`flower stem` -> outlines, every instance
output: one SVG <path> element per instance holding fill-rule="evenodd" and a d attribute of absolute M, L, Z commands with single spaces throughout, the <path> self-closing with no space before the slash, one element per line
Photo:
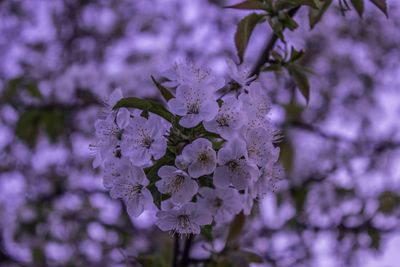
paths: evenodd
<path fill-rule="evenodd" d="M 193 235 L 189 235 L 186 240 L 185 243 L 184 249 L 180 266 L 178 267 L 188 267 L 189 265 L 189 257 L 190 251 L 193 241 Z"/>
<path fill-rule="evenodd" d="M 178 260 L 180 252 L 180 246 L 179 241 L 180 243 L 179 237 L 180 239 L 179 235 L 175 234 L 174 237 L 174 241 L 173 254 L 172 263 L 172 267 L 179 267 L 178 264 Z"/>

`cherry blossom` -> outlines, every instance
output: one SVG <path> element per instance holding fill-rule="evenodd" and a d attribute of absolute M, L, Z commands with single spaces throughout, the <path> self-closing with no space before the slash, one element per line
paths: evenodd
<path fill-rule="evenodd" d="M 139 216 L 143 212 L 145 208 L 150 208 L 153 204 L 153 198 L 150 192 L 146 187 L 149 183 L 142 169 L 136 166 L 130 165 L 132 166 L 124 168 L 125 174 L 115 178 L 113 186 L 110 192 L 110 196 L 113 198 L 118 198 L 123 200 L 126 205 L 128 214 L 135 217 Z"/>
<path fill-rule="evenodd" d="M 173 68 L 166 71 L 163 76 L 167 78 L 170 81 L 165 82 L 164 85 L 170 87 L 177 87 L 180 85 L 187 85 L 191 86 L 194 85 L 198 87 L 212 87 L 216 90 L 224 86 L 224 79 L 220 77 L 216 76 L 209 70 L 205 68 L 200 68 L 192 63 L 176 63 Z"/>
<path fill-rule="evenodd" d="M 216 152 L 212 148 L 212 143 L 208 140 L 203 138 L 199 138 L 194 141 L 189 145 L 185 146 L 182 152 L 182 156 L 190 163 L 188 167 L 188 172 L 191 177 L 196 178 L 205 175 L 210 174 L 214 171 L 217 162 L 216 157 Z"/>
<path fill-rule="evenodd" d="M 266 166 L 268 162 L 274 163 L 278 160 L 280 149 L 279 151 L 279 147 L 275 148 L 272 143 L 273 138 L 271 133 L 263 128 L 256 128 L 248 131 L 245 139 L 247 147 L 248 157 L 253 160 L 260 167 Z"/>
<path fill-rule="evenodd" d="M 121 155 L 121 151 L 120 146 L 124 129 L 120 128 L 112 119 L 111 117 L 107 117 L 109 118 L 97 120 L 95 123 L 96 139 L 95 143 L 90 146 L 91 150 L 94 151 L 95 157 L 93 163 L 93 167 L 98 167 L 102 165 L 106 159 L 113 156 L 118 157 Z"/>
<path fill-rule="evenodd" d="M 247 159 L 247 154 L 246 145 L 244 141 L 236 139 L 224 145 L 225 146 L 219 150 L 218 155 L 218 162 L 219 166 L 215 170 L 213 180 L 214 178 L 214 185 L 221 188 L 227 188 L 231 183 L 237 190 L 243 190 L 247 188 L 250 183 L 254 181 L 258 178 L 259 172 L 257 166 Z"/>
<path fill-rule="evenodd" d="M 122 141 L 121 147 L 123 154 L 129 156 L 133 164 L 137 166 L 146 166 L 151 163 L 152 159 L 158 160 L 165 154 L 167 146 L 167 141 L 164 136 L 167 130 L 161 122 L 161 119 L 154 115 L 152 115 L 147 119 L 143 117 L 138 117 L 132 118 L 125 130 L 125 137 Z"/>
<path fill-rule="evenodd" d="M 158 182 L 157 180 L 156 185 L 159 191 L 164 194 L 171 194 L 171 198 L 174 202 L 179 203 L 184 203 L 190 201 L 195 194 L 196 194 L 198 190 L 198 186 L 195 180 L 191 179 L 187 173 L 172 166 L 163 166 L 158 170 L 158 176 L 162 178 Z"/>
<path fill-rule="evenodd" d="M 176 91 L 176 98 L 169 100 L 168 105 L 171 112 L 182 117 L 179 122 L 181 126 L 188 128 L 194 127 L 203 121 L 209 121 L 214 118 L 218 111 L 218 105 L 215 99 L 214 94 L 214 88 L 210 87 L 201 87 L 185 85 L 180 85 Z"/>
<path fill-rule="evenodd" d="M 203 123 L 206 129 L 211 132 L 220 134 L 224 139 L 230 139 L 235 136 L 237 131 L 243 124 L 245 120 L 245 116 L 243 114 L 241 110 L 241 103 L 233 95 L 229 95 L 223 99 L 223 103 L 218 112 L 216 116 L 213 120 Z"/>
<path fill-rule="evenodd" d="M 226 62 L 228 69 L 228 74 L 230 78 L 242 87 L 247 87 L 247 86 L 250 82 L 250 81 L 254 79 L 253 77 L 249 77 L 250 73 L 249 69 L 245 67 L 241 67 L 241 69 L 232 59 L 226 58 Z"/>
<path fill-rule="evenodd" d="M 201 229 L 200 228 L 201 226 L 211 224 L 212 220 L 212 217 L 209 211 L 200 207 L 199 204 L 189 202 L 185 204 L 180 208 L 161 211 L 157 212 L 158 222 L 157 220 L 156 225 L 163 231 L 171 231 L 182 235 L 185 234 L 199 234 Z"/>
<path fill-rule="evenodd" d="M 198 191 L 202 198 L 199 199 L 199 203 L 204 209 L 209 209 L 214 219 L 218 223 L 223 223 L 231 221 L 233 217 L 241 211 L 243 206 L 243 200 L 238 191 L 232 188 L 218 189 L 220 188 L 214 189 L 207 187 L 203 187 Z"/>

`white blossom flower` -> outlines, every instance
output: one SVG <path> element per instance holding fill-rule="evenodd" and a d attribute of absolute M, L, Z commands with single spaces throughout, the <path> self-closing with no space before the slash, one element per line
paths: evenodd
<path fill-rule="evenodd" d="M 180 170 L 173 166 L 163 166 L 158 170 L 158 175 L 162 179 L 156 182 L 156 186 L 162 194 L 171 194 L 171 199 L 176 203 L 184 203 L 190 201 L 195 194 L 196 194 L 198 190 L 198 186 L 197 182 L 190 178 L 188 174 L 184 171 Z"/>
<path fill-rule="evenodd" d="M 218 223 L 225 223 L 231 221 L 233 217 L 241 211 L 243 207 L 243 200 L 241 196 L 238 191 L 232 188 L 228 188 L 220 189 L 221 188 L 214 189 L 207 187 L 203 187 L 199 189 L 199 193 L 202 198 L 198 198 L 198 202 L 204 209 L 209 209 L 214 219 Z"/>
<path fill-rule="evenodd" d="M 121 157 L 121 153 L 120 144 L 124 133 L 124 129 L 120 128 L 114 121 L 111 116 L 104 119 L 100 119 L 95 122 L 96 138 L 95 143 L 90 145 L 90 149 L 94 152 L 95 156 L 93 163 L 93 167 L 95 168 L 103 164 L 107 158 L 114 157 Z"/>
<path fill-rule="evenodd" d="M 158 222 L 157 220 L 156 225 L 163 231 L 171 231 L 182 235 L 185 234 L 199 234 L 201 229 L 199 228 L 203 225 L 209 225 L 212 221 L 212 217 L 209 211 L 201 208 L 198 204 L 190 202 L 185 204 L 181 207 L 177 209 L 173 209 L 162 211 L 157 212 Z"/>
<path fill-rule="evenodd" d="M 175 210 L 181 207 L 183 205 L 179 204 L 178 204 L 174 202 L 173 202 L 171 198 L 168 199 L 161 202 L 161 210 L 165 211 L 168 210 Z"/>
<path fill-rule="evenodd" d="M 261 86 L 261 84 L 257 82 L 253 82 L 246 90 L 248 92 L 244 92 L 239 95 L 239 99 L 243 102 L 243 106 L 247 108 L 244 110 L 248 113 L 249 117 L 258 117 L 264 119 L 270 110 L 271 108 L 271 103 L 269 98 L 266 92 Z"/>
<path fill-rule="evenodd" d="M 262 168 L 261 170 L 261 174 L 254 187 L 254 194 L 259 198 L 260 198 L 264 197 L 267 193 L 272 192 L 274 192 L 277 188 L 278 184 L 281 179 L 283 179 L 284 173 L 283 167 L 279 164 L 275 163 L 276 164 L 267 164 L 266 167 Z"/>
<path fill-rule="evenodd" d="M 123 97 L 121 89 L 115 89 L 111 94 L 108 99 L 105 103 L 105 108 L 103 111 L 104 115 L 104 119 L 98 119 L 95 123 L 96 139 L 95 143 L 90 145 L 90 149 L 94 152 L 95 156 L 93 163 L 94 168 L 98 167 L 104 163 L 104 161 L 113 156 L 120 157 L 120 151 L 121 153 L 120 144 L 124 130 L 124 129 L 128 123 L 131 116 L 131 114 L 126 108 L 122 108 L 117 111 L 115 111 L 111 108 Z"/>
<path fill-rule="evenodd" d="M 106 189 L 110 190 L 113 187 L 116 180 L 122 177 L 127 176 L 129 177 L 132 173 L 128 170 L 131 168 L 131 163 L 128 158 L 123 157 L 117 158 L 119 157 L 111 157 L 106 160 L 104 164 L 103 175 L 103 185 Z"/>
<path fill-rule="evenodd" d="M 263 128 L 256 128 L 248 131 L 246 135 L 245 141 L 246 141 L 248 155 L 249 159 L 254 160 L 259 167 L 263 167 L 267 165 L 267 163 L 275 163 L 278 159 L 280 150 L 279 147 L 274 148 L 273 143 L 273 138 L 272 134 Z"/>
<path fill-rule="evenodd" d="M 150 209 L 153 204 L 153 200 L 152 196 L 150 192 L 146 187 L 149 183 L 142 169 L 136 166 L 131 165 L 130 168 L 125 168 L 126 173 L 124 175 L 117 177 L 110 192 L 110 196 L 116 199 L 118 198 L 123 200 L 126 205 L 128 214 L 135 217 L 139 216 L 144 210 L 146 208 Z"/>
<path fill-rule="evenodd" d="M 213 120 L 207 122 L 203 122 L 204 127 L 211 132 L 220 134 L 223 138 L 228 139 L 232 138 L 236 134 L 237 130 L 242 126 L 245 120 L 245 116 L 241 111 L 241 102 L 237 100 L 237 98 L 231 95 L 229 95 L 223 99 L 223 103 L 218 112 L 216 116 Z"/>
<path fill-rule="evenodd" d="M 188 167 L 188 172 L 191 177 L 196 178 L 204 175 L 211 174 L 215 169 L 217 161 L 216 156 L 216 152 L 212 148 L 212 144 L 209 140 L 202 138 L 198 138 L 190 144 L 184 147 L 182 152 L 182 156 L 190 163 Z"/>
<path fill-rule="evenodd" d="M 176 97 L 168 101 L 168 106 L 171 112 L 182 117 L 179 122 L 182 127 L 191 128 L 199 124 L 200 122 L 212 120 L 218 112 L 218 105 L 214 98 L 214 89 L 211 87 L 199 87 L 188 85 L 180 85 L 176 91 Z"/>
<path fill-rule="evenodd" d="M 123 138 L 121 146 L 123 154 L 129 156 L 133 164 L 137 166 L 147 166 L 151 161 L 153 157 L 156 160 L 160 159 L 165 154 L 167 146 L 167 141 L 164 136 L 167 130 L 161 122 L 160 118 L 154 115 L 150 115 L 148 119 L 141 117 L 136 117 L 131 119 L 129 125 L 125 128 L 126 133 Z"/>
<path fill-rule="evenodd" d="M 248 84 L 254 79 L 253 77 L 249 77 L 250 73 L 250 69 L 246 67 L 239 67 L 232 59 L 228 58 L 227 57 L 226 62 L 228 69 L 228 73 L 229 77 L 237 83 L 242 87 L 247 87 Z"/>
<path fill-rule="evenodd" d="M 213 75 L 211 71 L 206 68 L 200 68 L 196 66 L 193 63 L 185 62 L 183 63 L 175 63 L 174 67 L 164 72 L 163 76 L 167 78 L 169 81 L 164 83 L 165 86 L 170 87 L 176 87 L 180 85 L 186 85 L 200 87 L 212 87 L 216 90 L 224 86 L 225 80 L 217 76 Z"/>
<path fill-rule="evenodd" d="M 186 158 L 182 155 L 178 155 L 175 160 L 175 166 L 182 170 L 187 170 L 187 169 L 190 164 L 190 162 L 188 158 Z"/>
<path fill-rule="evenodd" d="M 213 178 L 215 187 L 226 188 L 231 184 L 238 190 L 243 190 L 247 188 L 249 184 L 253 182 L 258 178 L 259 172 L 257 166 L 252 162 L 247 160 L 247 154 L 246 145 L 243 141 L 238 139 L 235 139 L 225 144 L 219 151 L 218 154 L 218 162 L 219 166 L 215 170 Z"/>
<path fill-rule="evenodd" d="M 128 109 L 124 108 L 120 108 L 117 110 L 113 110 L 113 108 L 117 103 L 117 102 L 123 98 L 123 94 L 121 88 L 116 88 L 118 89 L 113 90 L 108 99 L 105 103 L 105 108 L 104 112 L 106 116 L 111 116 L 112 118 L 115 122 L 120 128 L 125 128 L 128 123 L 130 118 L 132 114 L 131 113 Z"/>

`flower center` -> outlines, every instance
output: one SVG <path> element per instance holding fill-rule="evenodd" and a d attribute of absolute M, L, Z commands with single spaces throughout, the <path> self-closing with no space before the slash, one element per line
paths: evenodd
<path fill-rule="evenodd" d="M 199 102 L 197 101 L 193 103 L 190 103 L 187 108 L 188 109 L 187 113 L 190 114 L 198 114 L 199 112 Z"/>
<path fill-rule="evenodd" d="M 178 221 L 178 226 L 183 229 L 186 229 L 190 227 L 190 219 L 188 215 L 180 215 L 177 217 Z"/>
<path fill-rule="evenodd" d="M 139 194 L 141 194 L 141 189 L 142 191 L 143 186 L 139 184 L 134 184 L 136 185 L 127 185 L 127 189 L 125 195 L 126 197 L 130 198 L 135 196 Z"/>
<path fill-rule="evenodd" d="M 209 161 L 210 160 L 207 151 L 204 151 L 198 154 L 198 160 L 201 164 L 206 165 Z"/>
<path fill-rule="evenodd" d="M 149 136 L 145 136 L 142 141 L 142 145 L 146 148 L 149 149 L 154 141 L 154 139 L 153 139 Z"/>
<path fill-rule="evenodd" d="M 219 125 L 221 127 L 229 127 L 229 120 L 228 118 L 224 116 L 220 116 L 220 117 L 216 119 L 216 121 Z"/>
<path fill-rule="evenodd" d="M 218 208 L 222 206 L 223 202 L 223 200 L 217 197 L 214 202 L 214 206 Z"/>
<path fill-rule="evenodd" d="M 227 165 L 229 170 L 233 172 L 238 169 L 239 165 L 240 165 L 238 161 L 234 160 L 232 160 L 228 162 Z"/>
<path fill-rule="evenodd" d="M 168 191 L 171 193 L 175 193 L 180 189 L 184 182 L 185 178 L 183 175 L 179 174 L 178 173 L 175 177 L 175 178 L 168 186 Z"/>

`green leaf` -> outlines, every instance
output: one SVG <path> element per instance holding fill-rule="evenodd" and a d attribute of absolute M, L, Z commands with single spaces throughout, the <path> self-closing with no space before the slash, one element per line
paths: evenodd
<path fill-rule="evenodd" d="M 294 150 L 292 144 L 287 140 L 283 141 L 285 142 L 281 142 L 279 146 L 280 148 L 281 153 L 280 154 L 280 160 L 282 164 L 284 169 L 288 172 L 289 172 L 293 169 L 294 155 Z"/>
<path fill-rule="evenodd" d="M 43 97 L 36 83 L 31 80 L 27 79 L 23 77 L 17 77 L 17 78 L 9 80 L 8 83 L 6 93 L 6 97 L 12 97 L 16 95 L 19 89 L 20 90 L 26 90 L 31 96 L 35 98 L 42 99 Z"/>
<path fill-rule="evenodd" d="M 235 43 L 237 51 L 237 53 L 241 63 L 243 62 L 243 58 L 250 38 L 255 26 L 263 20 L 264 16 L 259 14 L 253 13 L 252 13 L 241 20 L 238 25 L 236 30 L 235 37 Z"/>
<path fill-rule="evenodd" d="M 161 167 L 162 166 L 172 164 L 174 161 L 174 156 L 169 153 L 168 153 L 160 159 L 155 162 L 152 166 L 144 169 L 144 171 L 146 175 L 150 182 L 151 183 L 153 183 L 159 180 L 158 171 Z"/>
<path fill-rule="evenodd" d="M 293 198 L 295 209 L 296 207 L 297 212 L 301 212 L 302 211 L 308 195 L 308 189 L 305 187 L 295 187 L 291 189 L 291 193 Z"/>
<path fill-rule="evenodd" d="M 379 201 L 379 211 L 381 211 L 382 213 L 389 214 L 396 210 L 395 209 L 399 207 L 400 203 L 400 196 L 395 193 L 395 192 L 390 191 L 386 191 L 380 194 L 378 199 Z"/>
<path fill-rule="evenodd" d="M 317 9 L 318 7 L 315 1 L 315 0 L 279 0 L 276 2 L 276 6 L 279 10 L 297 7 L 302 5 L 309 6 L 309 7 Z M 319 0 L 316 0 L 317 1 Z"/>
<path fill-rule="evenodd" d="M 367 234 L 369 235 L 371 242 L 371 247 L 376 250 L 379 250 L 381 241 L 381 233 L 376 229 L 372 228 L 367 230 Z"/>
<path fill-rule="evenodd" d="M 283 27 L 285 27 L 292 31 L 298 28 L 298 24 L 297 23 L 289 14 L 285 13 L 283 13 L 283 14 L 280 18 L 281 24 L 282 22 Z"/>
<path fill-rule="evenodd" d="M 261 71 L 271 71 L 278 72 L 282 70 L 282 66 L 279 64 L 272 64 L 268 66 L 262 68 Z"/>
<path fill-rule="evenodd" d="M 238 241 L 241 233 L 245 224 L 245 216 L 242 212 L 235 216 L 234 220 L 231 222 L 230 227 L 227 238 L 225 247 L 228 248 L 234 248 L 238 246 Z"/>
<path fill-rule="evenodd" d="M 213 225 L 206 225 L 201 228 L 201 235 L 208 241 L 213 241 L 212 226 Z"/>
<path fill-rule="evenodd" d="M 166 88 L 162 85 L 152 76 L 151 77 L 151 78 L 153 82 L 156 86 L 157 88 L 160 92 L 166 101 L 171 100 L 169 99 L 174 98 L 173 94 Z"/>
<path fill-rule="evenodd" d="M 313 29 L 315 26 L 321 19 L 324 14 L 332 3 L 332 0 L 327 0 L 323 1 L 319 1 L 319 8 L 317 9 L 310 9 L 309 12 L 309 21 L 310 29 Z"/>
<path fill-rule="evenodd" d="M 43 113 L 42 118 L 42 122 L 48 136 L 51 141 L 55 141 L 64 131 L 65 123 L 65 115 L 62 111 L 58 110 L 51 110 L 53 111 L 41 112 Z"/>
<path fill-rule="evenodd" d="M 16 136 L 27 143 L 31 146 L 35 143 L 39 130 L 40 123 L 41 121 L 42 115 L 40 111 L 35 109 L 33 110 L 28 110 L 25 112 L 20 116 L 16 126 L 15 132 Z"/>
<path fill-rule="evenodd" d="M 387 18 L 388 16 L 387 5 L 386 0 L 370 0 L 374 5 L 384 13 Z"/>
<path fill-rule="evenodd" d="M 286 67 L 288 71 L 296 85 L 299 89 L 301 93 L 305 98 L 308 104 L 309 101 L 310 93 L 310 87 L 309 82 L 307 76 L 301 66 L 297 64 L 290 64 L 286 66 Z"/>
<path fill-rule="evenodd" d="M 248 0 L 232 5 L 223 7 L 226 8 L 238 9 L 249 10 L 257 10 L 272 11 L 272 7 L 271 2 L 263 3 L 259 1 L 255 0 Z"/>
<path fill-rule="evenodd" d="M 293 47 L 291 47 L 290 60 L 288 61 L 293 62 L 300 60 L 303 56 L 304 54 L 303 50 L 298 51 Z"/>
<path fill-rule="evenodd" d="M 118 101 L 116 105 L 112 109 L 117 109 L 122 107 L 129 108 L 136 108 L 142 110 L 151 112 L 160 116 L 172 123 L 174 117 L 172 113 L 171 113 L 164 107 L 161 104 L 154 101 L 141 99 L 134 97 L 127 97 L 129 98 L 124 98 Z"/>
<path fill-rule="evenodd" d="M 361 17 L 362 17 L 364 10 L 364 0 L 351 0 L 351 2 L 353 6 L 359 15 Z"/>

